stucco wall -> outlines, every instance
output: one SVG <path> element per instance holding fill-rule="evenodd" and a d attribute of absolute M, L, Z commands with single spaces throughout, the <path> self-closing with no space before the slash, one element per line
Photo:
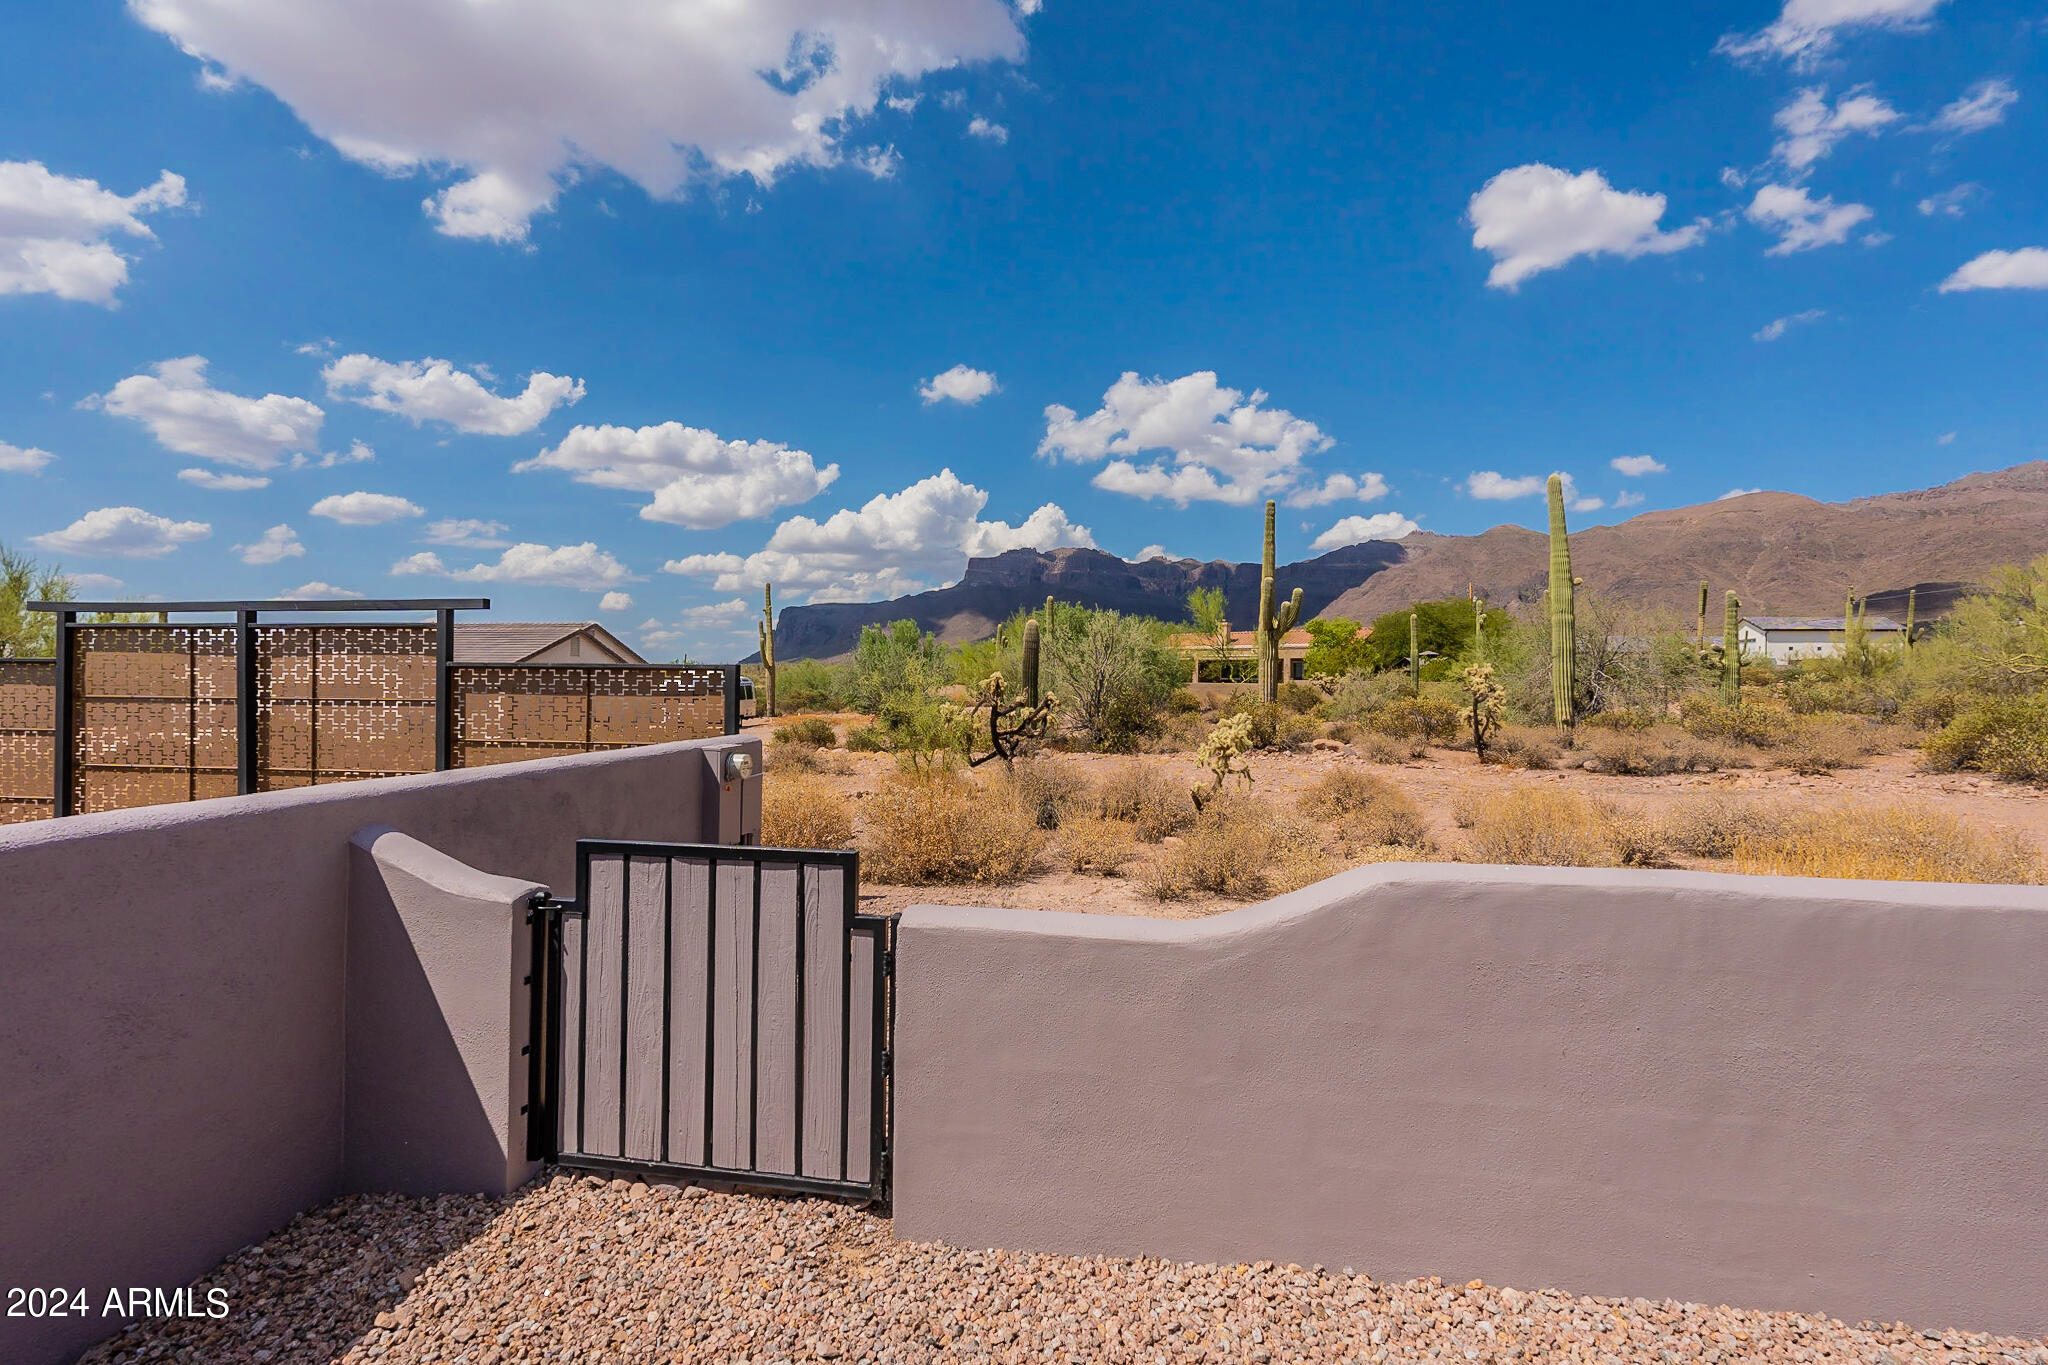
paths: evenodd
<path fill-rule="evenodd" d="M 351 836 L 370 825 L 388 825 L 477 870 L 570 890 L 576 837 L 698 839 L 712 792 L 706 751 L 743 746 L 759 761 L 758 740 L 722 739 L 90 815 L 0 829 L 0 1116 L 8 1173 L 0 1182 L 0 1284 L 84 1287 L 95 1311 L 109 1286 L 173 1287 L 193 1279 L 222 1257 L 344 1188 L 346 957 Z M 61 1359 L 123 1324 L 98 1318 L 0 1321 L 0 1359 L 31 1364 Z"/>
<path fill-rule="evenodd" d="M 2048 1324 L 2048 890 L 1737 878 L 1716 874 L 1391 865 L 1359 870 L 1282 899 L 1192 923 L 1011 910 L 913 908 L 903 916 L 898 956 L 895 1206 L 897 1235 L 970 1246 L 1348 1266 L 1391 1280 L 1426 1275 L 1614 1295 L 1660 1297 L 2039 1334 Z"/>

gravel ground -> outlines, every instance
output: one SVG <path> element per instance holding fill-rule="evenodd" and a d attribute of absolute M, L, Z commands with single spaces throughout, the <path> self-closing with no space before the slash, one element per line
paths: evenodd
<path fill-rule="evenodd" d="M 226 1288 L 233 1308 L 224 1320 L 170 1320 L 138 1325 L 89 1353 L 83 1362 L 279 1362 L 564 1362 L 999 1361 L 1428 1361 L 1465 1362 L 1973 1361 L 1994 1365 L 2048 1365 L 2048 1343 L 1668 1302 L 1604 1299 L 1420 1280 L 1398 1285 L 1294 1266 L 1225 1266 L 968 1251 L 893 1240 L 887 1219 L 824 1202 L 737 1195 L 556 1174 L 512 1199 L 363 1197 L 339 1201 L 230 1258 L 200 1285 Z"/>

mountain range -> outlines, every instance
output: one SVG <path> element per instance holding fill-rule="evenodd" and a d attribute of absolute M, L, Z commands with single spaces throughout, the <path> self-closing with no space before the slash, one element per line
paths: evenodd
<path fill-rule="evenodd" d="M 1571 533 L 1573 568 L 1590 596 L 1692 612 L 1701 579 L 1709 581 L 1717 613 L 1722 591 L 1735 589 L 1747 613 L 1778 615 L 1836 615 L 1852 590 L 1879 613 L 1902 614 L 1907 587 L 1918 586 L 1921 616 L 1936 615 L 1996 567 L 2048 553 L 2048 461 L 2038 461 L 1925 489 L 1826 503 L 1792 493 L 1759 491 Z M 837 656 L 853 648 L 861 626 L 908 618 L 952 644 L 985 637 L 1006 617 L 1053 594 L 1058 600 L 1175 620 L 1185 619 L 1185 597 L 1194 587 L 1223 589 L 1234 627 L 1250 628 L 1258 600 L 1259 564 L 1156 559 L 1134 564 L 1100 550 L 1064 548 L 1045 551 L 1024 549 L 970 561 L 960 581 L 948 587 L 882 602 L 816 604 L 784 608 L 777 625 L 778 653 L 785 658 Z M 1469 536 L 1416 532 L 1399 541 L 1368 541 L 1277 569 L 1280 592 L 1304 589 L 1304 615 L 1367 620 L 1419 601 L 1478 592 L 1492 603 L 1534 602 L 1548 582 L 1547 536 L 1526 527 L 1503 525 Z"/>

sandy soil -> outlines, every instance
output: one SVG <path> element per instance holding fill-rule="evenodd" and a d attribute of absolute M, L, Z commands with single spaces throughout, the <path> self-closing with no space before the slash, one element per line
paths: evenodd
<path fill-rule="evenodd" d="M 1460 837 L 1451 812 L 1459 798 L 1522 786 L 1550 786 L 1574 790 L 1657 816 L 1681 800 L 1708 792 L 1728 792 L 1824 805 L 1922 802 L 1984 829 L 2010 829 L 2028 836 L 2048 855 L 2048 791 L 1971 774 L 1929 774 L 1918 771 L 1913 750 L 1875 756 L 1861 767 L 1817 777 L 1768 768 L 1657 777 L 1615 777 L 1568 767 L 1550 771 L 1531 771 L 1478 764 L 1470 753 L 1433 748 L 1427 757 L 1398 764 L 1373 763 L 1347 748 L 1291 754 L 1259 754 L 1251 759 L 1256 793 L 1289 803 L 1333 767 L 1352 766 L 1387 777 L 1422 806 L 1439 846 L 1456 847 Z M 868 913 L 892 913 L 920 903 L 966 904 L 1183 918 L 1204 917 L 1241 903 L 1215 897 L 1162 904 L 1131 876 L 1109 878 L 1050 871 L 1015 886 L 947 888 L 864 885 L 861 904 Z M 873 792 L 896 765 L 890 755 L 826 751 L 826 775 L 853 801 Z M 1060 758 L 1093 777 L 1132 763 L 1160 768 L 1191 789 L 1205 776 L 1188 754 L 1099 755 L 1063 754 Z M 784 720 L 750 723 L 745 732 L 769 738 Z M 866 716 L 829 716 L 842 730 L 867 723 Z M 769 744 L 767 766 L 772 781 L 777 745 Z M 1679 858 L 1677 864 L 1711 868 L 1718 864 Z"/>

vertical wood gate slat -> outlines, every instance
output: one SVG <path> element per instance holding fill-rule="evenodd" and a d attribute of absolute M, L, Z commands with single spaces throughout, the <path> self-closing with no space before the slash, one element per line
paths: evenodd
<path fill-rule="evenodd" d="M 537 1149 L 568 1167 L 674 1173 L 823 1194 L 886 1199 L 887 1161 L 877 1147 L 885 1132 L 889 920 L 857 914 L 857 861 L 846 852 L 581 841 L 577 900 L 542 904 L 545 1008 L 537 1013 L 545 1092 L 534 1107 Z"/>

